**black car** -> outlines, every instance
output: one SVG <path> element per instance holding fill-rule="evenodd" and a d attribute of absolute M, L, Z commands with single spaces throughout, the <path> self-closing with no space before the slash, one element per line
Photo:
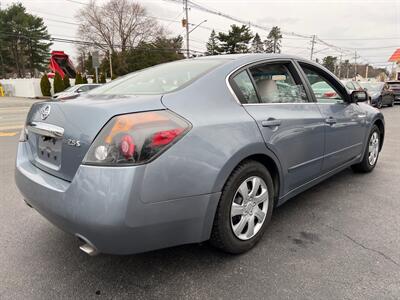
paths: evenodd
<path fill-rule="evenodd" d="M 394 95 L 395 99 L 394 101 L 398 103 L 400 103 L 400 81 L 396 80 L 398 81 L 388 81 L 386 82 L 389 87 L 392 91 Z"/>
<path fill-rule="evenodd" d="M 391 107 L 394 105 L 395 97 L 393 91 L 392 91 L 387 83 L 379 82 L 360 82 L 360 84 L 368 93 L 370 97 L 371 101 L 371 105 L 376 107 L 380 109 L 382 106 L 386 105 Z"/>

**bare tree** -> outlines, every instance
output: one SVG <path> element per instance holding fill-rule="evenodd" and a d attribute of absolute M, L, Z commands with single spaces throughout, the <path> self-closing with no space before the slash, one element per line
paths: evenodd
<path fill-rule="evenodd" d="M 147 42 L 152 40 L 163 33 L 162 29 L 155 20 L 147 16 L 146 11 L 140 4 L 130 0 L 111 0 L 102 5 L 97 4 L 96 0 L 92 0 L 89 4 L 82 9 L 77 16 L 80 23 L 78 31 L 80 35 L 86 40 L 95 43 L 99 47 L 105 50 L 111 49 L 113 53 L 117 49 L 125 52 L 130 47 L 135 47 L 141 42 Z"/>

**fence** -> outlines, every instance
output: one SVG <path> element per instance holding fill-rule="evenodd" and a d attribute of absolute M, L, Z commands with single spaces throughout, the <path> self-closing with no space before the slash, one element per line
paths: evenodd
<path fill-rule="evenodd" d="M 40 87 L 40 78 L 33 78 L 29 79 L 1 79 L 0 82 L 4 90 L 5 96 L 16 97 L 21 97 L 34 98 L 41 97 L 42 95 Z M 71 86 L 75 84 L 75 79 L 70 79 Z M 52 86 L 53 88 L 53 79 L 49 79 Z"/>

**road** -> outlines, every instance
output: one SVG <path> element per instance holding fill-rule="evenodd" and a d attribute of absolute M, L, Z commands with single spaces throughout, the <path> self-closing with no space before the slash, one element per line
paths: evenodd
<path fill-rule="evenodd" d="M 0 299 L 104 298 L 139 299 L 314 299 L 400 299 L 400 106 L 383 109 L 386 120 L 387 132 L 384 147 L 374 173 L 361 175 L 347 170 L 291 200 L 275 210 L 270 227 L 261 241 L 251 252 L 238 256 L 228 255 L 215 250 L 206 243 L 199 245 L 188 245 L 131 256 L 119 256 L 101 255 L 94 257 L 87 256 L 78 249 L 79 243 L 76 239 L 53 226 L 32 209 L 25 205 L 13 181 L 15 152 L 18 136 L 0 136 L 0 229 Z M 5 109 L 0 105 L 0 127 L 13 127 L 1 132 L 11 132 L 23 119 L 28 104 L 16 107 L 12 105 Z"/>

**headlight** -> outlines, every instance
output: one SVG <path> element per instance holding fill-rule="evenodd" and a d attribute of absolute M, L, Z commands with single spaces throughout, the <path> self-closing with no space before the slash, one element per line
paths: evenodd
<path fill-rule="evenodd" d="M 159 155 L 187 133 L 191 127 L 190 123 L 169 111 L 150 111 L 152 112 L 135 113 L 117 116 L 111 119 L 101 131 L 92 144 L 84 159 L 84 164 L 107 165 L 133 165 L 146 163 Z"/>

